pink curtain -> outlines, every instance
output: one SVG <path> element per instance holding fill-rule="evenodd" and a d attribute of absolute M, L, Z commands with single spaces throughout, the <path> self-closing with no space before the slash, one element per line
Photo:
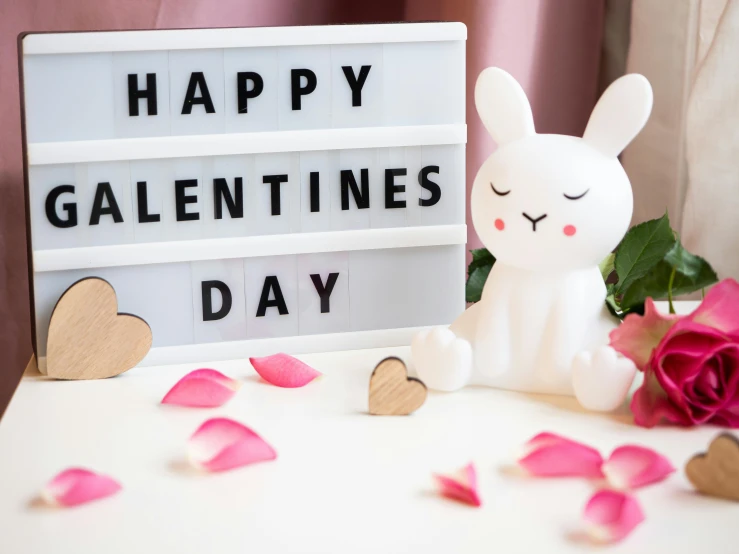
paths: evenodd
<path fill-rule="evenodd" d="M 437 20 L 462 21 L 468 26 L 467 73 L 467 110 L 468 134 L 467 183 L 469 187 L 479 166 L 495 147 L 476 116 L 472 95 L 476 76 L 486 66 L 497 65 L 509 71 L 521 82 L 532 103 L 538 131 L 571 134 L 582 133 L 595 100 L 605 0 L 375 0 L 371 2 L 345 0 L 0 0 L 0 209 L 0 350 L 4 363 L 0 372 L 0 415 L 6 405 L 31 353 L 25 235 L 16 36 L 23 31 L 52 31 L 242 26 L 302 25 L 310 24 Z M 469 231 L 469 248 L 480 246 L 471 225 Z"/>

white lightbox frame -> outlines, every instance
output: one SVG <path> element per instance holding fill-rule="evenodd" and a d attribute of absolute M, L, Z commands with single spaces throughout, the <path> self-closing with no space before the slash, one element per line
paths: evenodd
<path fill-rule="evenodd" d="M 447 145 L 465 145 L 467 131 L 465 123 L 278 131 L 46 142 L 27 142 L 26 109 L 22 110 L 29 277 L 34 350 L 41 370 L 45 372 L 45 357 L 38 355 L 34 301 L 36 275 L 44 272 L 158 263 L 361 250 L 458 245 L 466 244 L 466 225 L 462 222 L 456 224 L 270 235 L 38 250 L 33 248 L 29 195 L 29 167 L 45 165 L 269 153 Z M 27 57 L 66 54 L 131 52 L 297 46 L 443 42 L 466 42 L 466 27 L 460 23 L 401 23 L 393 24 L 291 27 L 22 34 L 18 43 L 22 88 L 24 61 Z M 419 327 L 398 328 L 173 346 L 154 347 L 140 365 L 147 365 L 228 359 L 283 351 L 297 354 L 322 351 L 407 345 Z M 463 296 L 464 281 L 461 271 L 458 289 L 450 292 Z M 464 203 L 464 192 L 458 202 Z M 459 61 L 464 66 L 464 54 Z"/>

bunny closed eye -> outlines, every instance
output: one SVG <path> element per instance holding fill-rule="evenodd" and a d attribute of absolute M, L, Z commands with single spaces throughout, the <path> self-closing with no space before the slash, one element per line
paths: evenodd
<path fill-rule="evenodd" d="M 511 191 L 512 190 L 504 191 L 500 191 L 496 189 L 492 182 L 490 182 L 490 185 L 494 193 L 498 195 L 499 196 L 504 196 L 508 195 Z"/>
<path fill-rule="evenodd" d="M 563 193 L 563 195 L 566 199 L 571 200 L 578 200 L 582 198 L 588 193 L 590 189 L 586 189 L 583 193 L 574 195 L 568 195 L 567 193 Z"/>

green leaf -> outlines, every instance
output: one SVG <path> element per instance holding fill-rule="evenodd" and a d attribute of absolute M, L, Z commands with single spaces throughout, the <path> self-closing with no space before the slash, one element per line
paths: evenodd
<path fill-rule="evenodd" d="M 657 299 L 667 298 L 670 276 L 674 268 L 675 274 L 672 285 L 672 295 L 676 296 L 693 293 L 719 281 L 711 265 L 701 257 L 691 254 L 677 241 L 673 247 L 648 275 L 636 281 L 624 292 L 620 302 L 622 308 L 629 309 L 643 303 L 648 296 Z"/>
<path fill-rule="evenodd" d="M 470 251 L 472 255 L 472 260 L 468 267 L 468 275 L 472 275 L 475 269 L 487 266 L 491 266 L 496 262 L 494 257 L 486 248 L 482 248 L 478 249 L 474 249 Z"/>
<path fill-rule="evenodd" d="M 686 250 L 678 240 L 670 251 L 669 251 L 663 260 L 676 269 L 678 273 L 693 282 L 714 279 L 707 284 L 712 284 L 718 280 L 717 276 L 708 262 L 699 256 L 692 254 Z M 674 292 L 673 288 L 674 294 L 685 294 Z"/>
<path fill-rule="evenodd" d="M 614 264 L 615 260 L 615 254 L 611 253 L 599 263 L 599 268 L 601 273 L 604 281 L 607 281 L 609 276 L 611 275 L 615 268 Z"/>
<path fill-rule="evenodd" d="M 495 261 L 495 257 L 485 248 L 471 250 L 472 260 L 468 267 L 468 278 L 466 286 L 466 298 L 467 302 L 476 302 L 480 300 L 483 288 L 489 273 Z"/>
<path fill-rule="evenodd" d="M 622 308 L 626 310 L 632 307 L 643 303 L 648 296 L 656 300 L 667 297 L 667 289 L 672 267 L 662 260 L 653 270 L 649 275 L 632 283 L 630 287 L 623 292 L 619 303 Z"/>
<path fill-rule="evenodd" d="M 483 288 L 492 267 L 492 263 L 491 265 L 482 266 L 475 269 L 471 272 L 466 285 L 466 302 L 477 302 L 480 300 Z"/>
<path fill-rule="evenodd" d="M 472 254 L 473 262 L 483 260 L 487 260 L 494 259 L 493 255 L 485 248 L 480 248 L 478 249 L 474 249 L 470 250 L 471 254 Z"/>
<path fill-rule="evenodd" d="M 649 273 L 666 255 L 674 245 L 676 241 L 674 234 L 670 226 L 668 215 L 666 213 L 663 217 L 645 222 L 634 227 L 628 231 L 618 248 L 615 257 L 614 264 L 618 279 L 616 295 L 624 294 L 631 286 L 635 282 Z"/>

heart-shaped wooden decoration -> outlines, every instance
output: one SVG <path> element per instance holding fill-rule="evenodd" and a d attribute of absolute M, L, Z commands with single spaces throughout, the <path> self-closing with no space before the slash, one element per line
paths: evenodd
<path fill-rule="evenodd" d="M 133 315 L 117 313 L 117 299 L 113 287 L 105 280 L 98 278 L 87 278 L 73 284 L 61 297 L 54 308 L 50 322 L 47 345 L 47 375 L 59 379 L 95 379 L 111 377 L 124 372 L 138 364 L 152 346 L 152 331 L 144 320 Z"/>
<path fill-rule="evenodd" d="M 380 362 L 373 371 L 370 381 L 369 394 L 369 412 L 374 415 L 407 415 L 415 411 L 425 402 L 427 395 L 427 388 L 420 380 L 407 377 L 407 369 L 403 361 L 395 357 L 388 357 Z"/>
<path fill-rule="evenodd" d="M 732 500 L 739 501 L 739 439 L 729 433 L 724 433 L 715 438 L 710 444 L 707 452 L 694 456 L 687 464 L 685 469 L 687 477 L 697 490 L 705 494 Z"/>

